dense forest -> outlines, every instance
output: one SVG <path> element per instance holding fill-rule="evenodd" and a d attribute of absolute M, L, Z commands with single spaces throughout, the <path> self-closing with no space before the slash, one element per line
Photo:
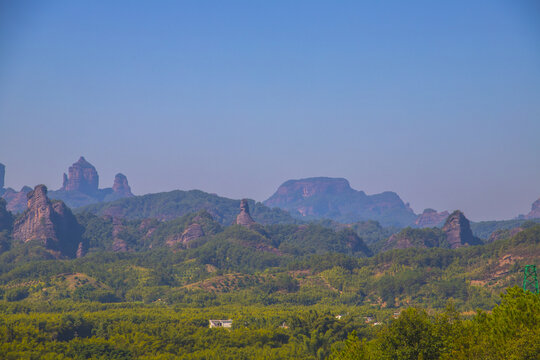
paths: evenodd
<path fill-rule="evenodd" d="M 533 359 L 538 352 L 539 328 L 538 296 L 520 291 L 523 265 L 537 263 L 540 256 L 540 225 L 525 223 L 517 234 L 503 233 L 502 238 L 484 245 L 448 249 L 439 229 L 403 229 L 403 234 L 421 239 L 432 239 L 433 247 L 381 251 L 380 244 L 399 229 L 383 228 L 375 222 L 357 223 L 347 226 L 325 221 L 308 224 L 236 225 L 224 226 L 204 210 L 168 221 L 152 219 L 115 219 L 86 212 L 76 214 L 88 252 L 78 259 L 56 258 L 39 242 L 13 242 L 8 231 L 0 232 L 0 312 L 1 357 L 8 359 L 30 358 L 117 359 L 150 358 L 219 359 L 286 358 L 309 359 L 442 359 L 446 358 Z M 185 234 L 195 221 L 200 227 L 201 235 L 187 242 L 178 241 L 178 234 Z M 209 319 L 232 319 L 232 329 L 209 329 Z M 119 239 L 127 245 L 127 252 L 114 252 L 114 243 Z"/>

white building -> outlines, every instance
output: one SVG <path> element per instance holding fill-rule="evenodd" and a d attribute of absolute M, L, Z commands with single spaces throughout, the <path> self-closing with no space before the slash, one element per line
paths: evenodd
<path fill-rule="evenodd" d="M 209 328 L 220 327 L 227 328 L 231 328 L 232 326 L 233 320 L 229 319 L 227 320 L 209 320 Z"/>

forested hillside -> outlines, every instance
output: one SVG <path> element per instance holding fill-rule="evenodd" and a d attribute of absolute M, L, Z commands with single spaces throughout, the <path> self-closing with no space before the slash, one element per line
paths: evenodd
<path fill-rule="evenodd" d="M 94 204 L 77 209 L 78 213 L 89 212 L 99 215 L 106 215 L 130 219 L 136 219 L 155 218 L 161 220 L 170 220 L 194 212 L 205 210 L 212 215 L 214 219 L 223 225 L 228 225 L 232 224 L 238 212 L 240 201 L 226 198 L 198 190 L 183 191 L 175 189 L 175 191 L 152 194 L 122 199 L 111 202 Z M 300 222 L 291 217 L 286 211 L 276 208 L 272 209 L 254 201 L 248 200 L 253 218 L 258 222 L 263 224 L 294 223 Z"/>
<path fill-rule="evenodd" d="M 417 357 L 414 349 L 404 350 L 393 345 L 398 340 L 409 344 L 408 327 L 421 326 L 421 336 L 433 340 L 422 348 L 424 358 L 443 358 L 449 354 L 459 354 L 463 358 L 482 351 L 460 337 L 462 326 L 465 334 L 490 331 L 493 322 L 500 321 L 495 310 L 490 321 L 480 314 L 470 319 L 477 309 L 492 310 L 499 302 L 499 294 L 522 281 L 521 269 L 526 264 L 537 264 L 540 258 L 540 225 L 525 223 L 516 233 L 502 232 L 490 243 L 473 247 L 465 243 L 452 250 L 446 241 L 447 233 L 440 229 L 383 228 L 376 222 L 360 222 L 347 225 L 329 221 L 305 224 L 264 224 L 251 221 L 243 225 L 225 225 L 206 209 L 177 216 L 169 220 L 126 216 L 122 218 L 85 212 L 72 215 L 58 203 L 46 199 L 46 189 L 38 186 L 33 194 L 39 197 L 39 207 L 32 206 L 13 221 L 9 213 L 3 213 L 5 231 L 0 232 L 0 311 L 4 314 L 0 324 L 0 356 L 7 359 L 30 358 L 150 358 L 227 359 L 278 358 L 320 359 L 329 357 L 344 358 L 362 353 L 369 358 L 393 358 L 397 351 L 409 351 Z M 48 236 L 57 236 L 56 228 L 70 219 L 77 226 L 77 256 L 57 252 Z M 234 320 L 232 330 L 208 329 L 208 320 L 213 318 Z M 21 242 L 19 227 L 29 223 L 41 232 L 25 232 L 30 238 Z M 386 251 L 382 244 L 391 244 L 406 239 L 411 247 Z M 51 219 L 38 209 L 62 209 L 65 219 L 51 212 Z M 508 298 L 522 298 L 536 306 L 532 299 L 514 290 Z M 511 341 L 500 353 L 510 353 L 517 343 Z M 498 340 L 495 335 L 481 340 L 488 344 Z M 242 216 L 249 216 L 249 208 L 244 204 Z M 42 220 L 35 221 L 34 214 L 40 214 Z M 62 241 L 71 241 L 67 232 Z M 263 207 L 263 214 L 274 214 Z M 469 225 L 459 222 L 458 228 Z"/>

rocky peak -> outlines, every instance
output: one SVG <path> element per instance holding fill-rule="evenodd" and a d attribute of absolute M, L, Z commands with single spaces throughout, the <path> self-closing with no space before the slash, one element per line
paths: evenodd
<path fill-rule="evenodd" d="M 534 202 L 531 207 L 531 210 L 526 216 L 527 219 L 531 219 L 540 218 L 540 198 Z"/>
<path fill-rule="evenodd" d="M 348 180 L 341 178 L 316 177 L 312 178 L 309 178 L 297 180 L 289 180 L 281 185 L 273 196 L 266 201 L 269 205 L 278 204 L 284 201 L 291 201 L 292 199 L 309 198 L 319 194 L 333 195 L 352 192 L 354 191 L 350 186 Z"/>
<path fill-rule="evenodd" d="M 249 211 L 249 207 L 247 199 L 242 199 L 240 203 L 240 212 L 237 216 L 235 223 L 236 224 L 244 226 L 248 226 L 252 225 L 256 223 L 252 218 Z"/>
<path fill-rule="evenodd" d="M 36 208 L 40 210 L 42 206 L 50 205 L 50 201 L 47 197 L 47 187 L 44 185 L 37 185 L 32 192 L 27 193 L 27 208 L 30 209 Z"/>
<path fill-rule="evenodd" d="M 128 183 L 127 177 L 121 173 L 117 173 L 119 174 L 116 174 L 112 188 L 113 192 L 117 194 L 122 197 L 132 197 L 135 196 L 131 193 L 131 189 Z"/>
<path fill-rule="evenodd" d="M 64 203 L 60 201 L 51 202 L 47 196 L 47 189 L 45 185 L 37 185 L 34 189 L 27 194 L 27 208 L 24 212 L 15 222 L 13 229 L 13 238 L 22 242 L 37 241 L 53 252 L 65 256 L 74 257 L 81 235 L 81 229 L 70 209 L 66 207 Z"/>
<path fill-rule="evenodd" d="M 4 188 L 5 172 L 5 164 L 4 166 L 1 162 L 0 165 L 0 191 Z"/>
<path fill-rule="evenodd" d="M 95 167 L 88 162 L 85 158 L 81 156 L 80 159 L 69 168 L 68 175 L 64 174 L 63 181 L 63 186 L 60 190 L 69 191 L 78 191 L 87 194 L 92 194 L 98 192 L 99 177 Z"/>
<path fill-rule="evenodd" d="M 412 224 L 417 217 L 406 203 L 395 193 L 389 191 L 377 194 L 368 195 L 363 191 L 353 189 L 345 178 L 315 177 L 295 180 L 289 180 L 282 184 L 272 196 L 263 202 L 266 206 L 277 207 L 290 212 L 293 216 L 305 218 L 324 218 L 346 223 L 369 220 L 375 220 L 384 225 L 402 226 Z"/>
<path fill-rule="evenodd" d="M 451 248 L 456 248 L 464 246 L 473 245 L 480 245 L 482 242 L 478 238 L 474 237 L 470 227 L 470 222 L 464 215 L 460 210 L 456 210 L 448 217 L 442 229 L 442 230 L 446 235 L 446 239 Z"/>
<path fill-rule="evenodd" d="M 441 225 L 449 215 L 448 211 L 438 212 L 436 210 L 428 208 L 424 210 L 422 214 L 419 215 L 415 222 L 415 225 L 422 228 L 427 227 L 435 227 Z"/>

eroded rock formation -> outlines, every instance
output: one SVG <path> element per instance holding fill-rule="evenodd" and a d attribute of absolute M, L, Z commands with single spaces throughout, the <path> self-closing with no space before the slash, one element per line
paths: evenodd
<path fill-rule="evenodd" d="M 113 218 L 113 229 L 112 233 L 113 239 L 112 250 L 116 252 L 127 252 L 129 249 L 127 242 L 123 239 L 122 238 L 121 233 L 123 232 L 124 228 L 123 224 L 121 219 L 117 218 Z"/>
<path fill-rule="evenodd" d="M 84 245 L 83 242 L 79 242 L 79 244 L 76 253 L 76 258 L 80 258 L 85 256 L 86 254 L 86 250 Z"/>
<path fill-rule="evenodd" d="M 324 218 L 346 223 L 369 220 L 375 220 L 386 226 L 407 226 L 412 224 L 417 217 L 412 210 L 396 193 L 387 191 L 379 194 L 368 195 L 363 191 L 358 191 L 352 188 L 346 179 L 339 178 L 316 177 L 296 180 L 290 180 L 283 183 L 271 197 L 263 202 L 266 206 L 277 207 L 290 212 L 293 216 L 310 219 L 317 219 Z"/>
<path fill-rule="evenodd" d="M 4 186 L 5 172 L 5 164 L 4 166 L 1 162 L 0 164 L 0 195 L 2 194 Z"/>
<path fill-rule="evenodd" d="M 481 240 L 474 236 L 470 227 L 470 222 L 464 215 L 460 210 L 456 210 L 448 217 L 442 230 L 446 235 L 446 240 L 451 248 L 456 248 L 464 246 L 473 245 L 478 245 L 482 244 Z"/>
<path fill-rule="evenodd" d="M 240 205 L 240 212 L 237 216 L 235 223 L 235 224 L 244 226 L 248 226 L 252 225 L 256 223 L 251 216 L 249 211 L 249 207 L 247 199 L 242 199 Z"/>
<path fill-rule="evenodd" d="M 93 194 L 97 192 L 99 183 L 99 176 L 94 166 L 87 162 L 85 158 L 81 156 L 78 161 L 71 166 L 68 171 L 68 175 L 64 174 L 63 181 L 64 182 L 61 190 L 68 191 L 78 191 L 87 194 Z"/>
<path fill-rule="evenodd" d="M 81 156 L 80 159 L 69 168 L 68 175 L 63 174 L 63 185 L 59 190 L 49 192 L 51 198 L 62 200 L 69 206 L 75 208 L 99 202 L 107 202 L 116 200 L 127 197 L 133 197 L 128 181 L 126 176 L 120 173 L 115 176 L 113 187 L 109 188 L 99 189 L 99 176 L 94 166 Z"/>
<path fill-rule="evenodd" d="M 29 186 L 25 186 L 18 192 L 11 188 L 6 188 L 2 196 L 7 202 L 7 210 L 16 213 L 21 213 L 26 209 L 27 205 L 27 194 L 32 190 Z"/>
<path fill-rule="evenodd" d="M 32 241 L 37 241 L 48 249 L 59 255 L 71 257 L 75 257 L 78 245 L 81 241 L 81 236 L 82 230 L 71 211 L 63 202 L 59 201 L 51 202 L 47 196 L 47 189 L 45 185 L 37 185 L 32 192 L 27 193 L 27 208 L 24 212 L 15 222 L 13 229 L 13 238 L 19 241 L 26 243 Z"/>
<path fill-rule="evenodd" d="M 124 175 L 120 173 L 118 173 L 115 177 L 114 182 L 112 188 L 113 192 L 119 196 L 120 197 L 131 197 L 135 196 L 131 193 L 131 189 L 128 183 L 127 177 Z"/>
<path fill-rule="evenodd" d="M 540 218 L 540 198 L 534 202 L 531 207 L 531 211 L 525 216 L 527 219 L 531 219 Z"/>
<path fill-rule="evenodd" d="M 197 223 L 191 223 L 182 234 L 181 238 L 181 242 L 185 245 L 192 241 L 204 236 L 205 235 L 203 229 L 201 225 Z"/>
<path fill-rule="evenodd" d="M 435 227 L 444 224 L 444 222 L 449 215 L 448 211 L 438 212 L 433 209 L 425 209 L 422 214 L 419 215 L 415 222 L 416 226 L 421 228 L 430 227 Z"/>

